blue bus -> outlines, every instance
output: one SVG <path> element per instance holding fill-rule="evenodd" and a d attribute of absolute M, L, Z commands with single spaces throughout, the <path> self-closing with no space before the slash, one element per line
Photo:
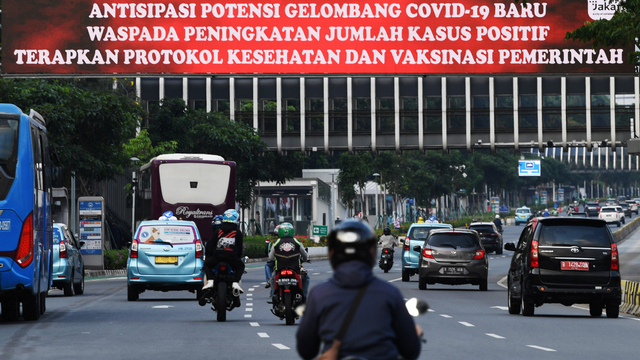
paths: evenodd
<path fill-rule="evenodd" d="M 46 126 L 43 117 L 32 109 L 27 116 L 17 106 L 9 104 L 0 104 L 0 299 L 2 320 L 15 321 L 20 317 L 20 302 L 22 306 L 22 317 L 27 320 L 37 320 L 46 310 L 46 297 L 51 285 L 52 245 L 51 189 L 54 160 L 58 159 L 48 144 Z"/>

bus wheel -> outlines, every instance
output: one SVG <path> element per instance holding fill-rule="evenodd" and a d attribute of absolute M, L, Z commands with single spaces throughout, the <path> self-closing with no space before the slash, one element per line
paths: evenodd
<path fill-rule="evenodd" d="M 27 320 L 31 321 L 38 320 L 40 316 L 41 312 L 41 301 L 40 291 L 35 294 L 31 295 L 32 294 L 27 294 L 23 300 L 23 317 Z"/>

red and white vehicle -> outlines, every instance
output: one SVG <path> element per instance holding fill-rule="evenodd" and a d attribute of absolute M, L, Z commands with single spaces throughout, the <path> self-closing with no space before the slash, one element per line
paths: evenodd
<path fill-rule="evenodd" d="M 598 218 L 604 220 L 608 223 L 616 223 L 619 228 L 621 225 L 622 219 L 624 215 L 622 212 L 618 211 L 618 208 L 614 206 L 606 206 L 601 208 Z"/>

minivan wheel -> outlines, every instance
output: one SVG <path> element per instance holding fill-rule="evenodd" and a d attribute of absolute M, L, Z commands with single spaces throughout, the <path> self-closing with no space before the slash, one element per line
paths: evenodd
<path fill-rule="evenodd" d="M 130 301 L 134 301 L 138 300 L 139 296 L 139 292 L 138 291 L 134 286 L 130 285 L 128 285 L 127 288 L 127 300 Z"/>
<path fill-rule="evenodd" d="M 78 284 L 74 284 L 74 291 L 76 295 L 82 295 L 84 292 L 84 283 L 85 279 L 84 273 L 84 269 L 82 269 L 82 275 L 81 280 Z"/>
<path fill-rule="evenodd" d="M 65 284 L 63 289 L 65 297 L 66 296 L 72 296 L 74 295 L 74 291 L 73 286 L 74 278 L 73 271 L 69 282 L 70 283 Z"/>
<path fill-rule="evenodd" d="M 619 303 L 618 305 L 616 301 L 608 301 L 606 304 L 606 314 L 607 318 L 618 318 L 619 314 Z"/>
<path fill-rule="evenodd" d="M 500 243 L 498 248 L 497 248 L 495 252 L 498 256 L 499 255 L 503 254 L 503 245 L 504 244 Z"/>
<path fill-rule="evenodd" d="M 594 302 L 589 304 L 589 311 L 591 316 L 594 317 L 599 317 L 602 315 L 603 309 L 603 304 L 599 302 Z"/>
<path fill-rule="evenodd" d="M 410 275 L 408 271 L 404 269 L 402 269 L 402 281 L 404 282 L 408 282 L 410 279 Z"/>
<path fill-rule="evenodd" d="M 419 290 L 427 290 L 427 279 L 424 277 L 419 277 Z"/>
<path fill-rule="evenodd" d="M 533 316 L 534 314 L 534 303 L 528 299 L 523 294 L 522 299 L 522 315 L 525 316 Z"/>
<path fill-rule="evenodd" d="M 512 293 L 511 286 L 509 286 L 508 291 L 508 309 L 509 313 L 515 315 L 519 314 L 521 310 L 521 306 L 522 302 L 520 298 L 514 297 L 513 298 Z"/>
<path fill-rule="evenodd" d="M 621 223 L 619 220 L 617 223 L 617 227 L 621 227 Z"/>
<path fill-rule="evenodd" d="M 480 280 L 479 289 L 481 291 L 487 291 L 488 289 L 488 280 L 485 278 Z"/>

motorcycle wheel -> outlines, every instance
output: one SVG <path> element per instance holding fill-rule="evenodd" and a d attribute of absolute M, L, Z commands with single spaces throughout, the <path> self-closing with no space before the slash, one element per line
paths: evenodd
<path fill-rule="evenodd" d="M 286 325 L 293 325 L 295 321 L 294 314 L 293 315 L 292 300 L 291 293 L 285 293 L 285 315 Z"/>
<path fill-rule="evenodd" d="M 226 299 L 227 291 L 227 284 L 224 282 L 220 282 L 218 285 L 216 300 L 217 321 L 222 322 L 226 321 L 226 313 L 227 303 Z"/>

